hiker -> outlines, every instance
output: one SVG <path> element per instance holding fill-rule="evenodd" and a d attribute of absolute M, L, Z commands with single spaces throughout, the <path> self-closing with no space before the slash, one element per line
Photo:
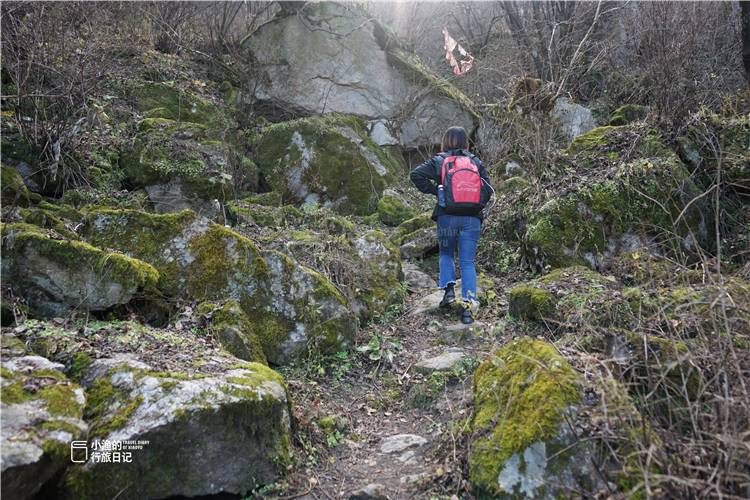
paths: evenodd
<path fill-rule="evenodd" d="M 462 323 L 471 324 L 478 310 L 476 269 L 474 262 L 484 208 L 494 191 L 489 181 L 488 174 L 481 161 L 469 151 L 467 133 L 463 127 L 449 127 L 442 139 L 442 152 L 418 166 L 411 172 L 410 177 L 415 186 L 423 193 L 435 195 L 438 199 L 431 218 L 436 221 L 439 246 L 439 288 L 445 291 L 440 307 L 447 307 L 456 300 L 454 288 L 456 283 L 454 260 L 456 243 L 458 247 L 458 259 L 462 281 Z"/>

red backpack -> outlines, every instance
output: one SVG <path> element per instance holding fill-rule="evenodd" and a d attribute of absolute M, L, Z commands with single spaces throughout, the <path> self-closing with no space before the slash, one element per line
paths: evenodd
<path fill-rule="evenodd" d="M 482 185 L 482 180 L 478 168 L 469 156 L 454 156 L 444 157 L 441 169 L 441 181 L 445 195 L 445 212 L 454 215 L 476 215 L 484 208 L 488 200 Z"/>

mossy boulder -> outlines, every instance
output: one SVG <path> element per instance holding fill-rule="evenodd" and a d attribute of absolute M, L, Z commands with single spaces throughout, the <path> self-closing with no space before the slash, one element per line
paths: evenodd
<path fill-rule="evenodd" d="M 614 126 L 620 126 L 628 124 L 635 121 L 642 120 L 647 116 L 649 110 L 648 106 L 644 106 L 632 104 L 626 104 L 613 111 L 610 117 L 609 125 Z"/>
<path fill-rule="evenodd" d="M 82 219 L 82 215 L 76 210 L 69 206 L 49 203 L 45 201 L 41 201 L 35 206 L 31 206 L 27 208 L 20 207 L 16 207 L 11 211 L 5 212 L 5 220 L 8 222 L 20 222 L 36 226 L 41 229 L 51 230 L 58 235 L 71 240 L 80 240 L 79 236 L 74 230 Z"/>
<path fill-rule="evenodd" d="M 2 164 L 0 168 L 1 177 L 0 182 L 2 186 L 2 198 L 3 206 L 14 205 L 25 207 L 29 205 L 30 201 L 29 196 L 29 192 L 22 177 L 15 168 Z"/>
<path fill-rule="evenodd" d="M 266 364 L 266 358 L 260 340 L 255 333 L 250 319 L 236 301 L 229 301 L 220 307 L 215 308 L 211 313 L 211 319 L 209 323 L 209 329 L 218 340 L 225 350 L 240 359 Z"/>
<path fill-rule="evenodd" d="M 700 200 L 693 202 L 699 192 L 688 171 L 676 155 L 665 147 L 654 131 L 630 129 L 626 127 L 600 127 L 576 138 L 566 153 L 572 167 L 581 172 L 590 172 L 593 180 L 576 182 L 573 188 L 529 210 L 526 232 L 523 239 L 522 256 L 527 263 L 538 269 L 561 267 L 576 264 L 584 264 L 595 269 L 608 268 L 614 255 L 636 249 L 658 246 L 663 253 L 697 253 L 698 247 L 707 243 L 707 231 Z"/>
<path fill-rule="evenodd" d="M 257 198 L 251 197 L 246 199 L 229 202 L 226 207 L 229 218 L 236 224 L 242 226 L 246 225 L 271 228 L 279 228 L 292 227 L 300 224 L 305 220 L 305 215 L 298 209 L 292 205 L 274 206 L 254 203 Z"/>
<path fill-rule="evenodd" d="M 741 114 L 728 112 L 716 113 L 706 109 L 702 109 L 691 117 L 686 125 L 684 134 L 678 140 L 678 151 L 685 162 L 691 167 L 700 170 L 704 185 L 708 186 L 715 181 L 717 169 L 720 165 L 722 177 L 736 190 L 740 190 L 746 195 L 750 189 L 750 138 L 750 113 Z M 718 141 L 719 150 L 715 149 Z M 717 157 L 717 150 L 721 156 Z"/>
<path fill-rule="evenodd" d="M 125 153 L 121 161 L 127 182 L 130 186 L 145 189 L 157 212 L 173 212 L 192 207 L 198 212 L 211 215 L 217 213 L 214 200 L 223 203 L 233 195 L 234 184 L 230 166 L 232 155 L 231 147 L 226 143 L 209 138 L 204 125 L 161 118 L 147 118 L 139 123 L 139 131 L 131 151 Z"/>
<path fill-rule="evenodd" d="M 598 482 L 592 471 L 590 448 L 580 443 L 567 426 L 566 419 L 574 419 L 576 405 L 581 399 L 580 377 L 553 346 L 543 341 L 524 338 L 512 342 L 483 362 L 474 374 L 474 412 L 469 460 L 469 478 L 478 498 L 556 498 L 569 492 L 569 488 L 584 484 L 592 487 Z"/>
<path fill-rule="evenodd" d="M 399 246 L 401 253 L 404 258 L 421 258 L 437 250 L 438 246 L 437 234 L 435 222 L 431 218 L 431 214 L 427 212 L 402 222 L 396 229 L 391 238 L 394 243 Z"/>
<path fill-rule="evenodd" d="M 320 272 L 329 277 L 347 298 L 351 308 L 359 318 L 361 323 L 365 323 L 383 314 L 391 307 L 403 304 L 405 293 L 402 283 L 403 275 L 399 250 L 382 232 L 375 230 L 363 231 L 350 228 L 340 233 L 334 222 L 324 219 L 319 225 L 319 230 L 294 231 L 290 230 L 279 232 L 264 240 L 264 243 L 289 255 L 299 262 Z M 339 218 L 333 218 L 337 223 Z"/>
<path fill-rule="evenodd" d="M 515 285 L 509 292 L 509 314 L 516 318 L 527 320 L 541 320 L 551 317 L 554 309 L 555 298 L 551 293 L 543 289 L 528 285 Z"/>
<path fill-rule="evenodd" d="M 519 192 L 524 190 L 529 187 L 529 182 L 525 178 L 518 176 L 514 176 L 509 178 L 502 183 L 501 190 L 502 193 L 506 193 Z"/>
<path fill-rule="evenodd" d="M 245 495 L 255 488 L 271 483 L 282 475 L 291 459 L 291 402 L 282 376 L 262 364 L 245 363 L 224 367 L 219 372 L 193 375 L 156 371 L 143 362 L 100 359 L 91 364 L 82 379 L 88 395 L 85 414 L 91 425 L 90 438 L 113 441 L 146 441 L 141 449 L 127 450 L 124 443 L 122 453 L 129 453 L 129 460 L 118 463 L 97 462 L 95 455 L 102 452 L 91 448 L 89 462 L 69 468 L 64 479 L 65 488 L 71 498 L 88 499 L 117 496 L 128 499 L 225 494 Z"/>
<path fill-rule="evenodd" d="M 1 464 L 3 497 L 21 500 L 34 497 L 44 485 L 55 478 L 70 462 L 70 441 L 85 439 L 88 428 L 82 417 L 85 402 L 84 391 L 62 373 L 63 366 L 38 356 L 13 355 L 3 345 L 3 369 L 0 375 L 0 404 L 3 416 L 0 431 L 3 453 Z"/>
<path fill-rule="evenodd" d="M 149 117 L 166 119 L 197 124 L 216 130 L 226 128 L 226 119 L 221 108 L 209 100 L 191 91 L 169 82 L 139 82 L 134 80 L 127 83 L 126 91 L 135 108 Z"/>
<path fill-rule="evenodd" d="M 253 333 L 259 338 L 269 362 L 280 363 L 295 355 L 310 351 L 336 352 L 351 340 L 356 329 L 356 323 L 343 295 L 320 273 L 296 263 L 285 254 L 271 250 L 262 250 L 251 240 L 223 226 L 214 224 L 190 211 L 160 215 L 128 210 L 95 209 L 88 212 L 83 232 L 91 242 L 110 248 L 114 248 L 150 263 L 161 272 L 160 287 L 167 295 L 184 297 L 199 301 L 236 300 L 251 319 Z"/>
<path fill-rule="evenodd" d="M 385 195 L 378 201 L 377 213 L 382 223 L 389 226 L 397 226 L 409 219 L 413 218 L 416 214 L 414 209 L 409 206 L 399 197 L 391 195 Z"/>
<path fill-rule="evenodd" d="M 286 202 L 326 205 L 339 213 L 366 215 L 375 212 L 381 192 L 397 177 L 401 163 L 388 151 L 377 146 L 367 135 L 364 121 L 356 117 L 334 114 L 329 114 L 270 125 L 262 130 L 258 139 L 257 160 L 261 176 L 277 191 L 281 192 Z"/>
<path fill-rule="evenodd" d="M 545 320 L 566 321 L 571 322 L 575 319 L 577 324 L 586 320 L 597 322 L 600 318 L 595 317 L 602 312 L 599 308 L 593 313 L 593 309 L 600 304 L 599 298 L 606 292 L 617 287 L 615 281 L 583 266 L 571 266 L 571 267 L 556 269 L 547 275 L 537 279 L 515 285 L 508 293 L 510 315 L 518 319 L 533 321 Z M 578 316 L 584 314 L 583 318 Z"/>
<path fill-rule="evenodd" d="M 74 309 L 86 311 L 103 311 L 128 302 L 141 292 L 154 292 L 159 278 L 159 272 L 152 266 L 140 260 L 117 253 L 110 253 L 83 242 L 56 238 L 54 234 L 29 224 L 2 224 L 2 270 L 4 278 L 18 295 L 23 297 L 39 316 L 62 316 Z"/>

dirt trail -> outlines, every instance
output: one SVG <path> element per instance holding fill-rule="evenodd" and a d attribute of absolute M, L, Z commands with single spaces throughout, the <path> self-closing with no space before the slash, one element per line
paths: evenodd
<path fill-rule="evenodd" d="M 382 357 L 376 362 L 367 358 L 375 350 L 354 353 L 325 368 L 326 374 L 312 382 L 292 372 L 286 374 L 300 421 L 300 444 L 304 449 L 317 448 L 307 455 L 309 464 L 298 464 L 290 480 L 285 498 L 384 498 L 395 499 L 461 496 L 466 486 L 464 482 L 465 434 L 471 413 L 471 375 L 474 368 L 500 342 L 505 305 L 496 301 L 494 308 L 481 311 L 476 322 L 469 326 L 460 324 L 458 304 L 448 311 L 437 308 L 443 293 L 435 288 L 423 288 L 431 280 L 411 270 L 412 285 L 404 313 L 382 324 L 374 325 L 362 332 L 359 345 L 372 346 L 366 340 L 375 338 L 380 341 Z M 433 366 L 423 366 L 425 360 L 431 360 Z M 388 352 L 393 354 L 392 362 L 387 362 Z"/>

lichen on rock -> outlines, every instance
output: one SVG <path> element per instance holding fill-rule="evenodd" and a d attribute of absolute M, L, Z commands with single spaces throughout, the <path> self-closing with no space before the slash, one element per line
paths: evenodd
<path fill-rule="evenodd" d="M 0 436 L 2 443 L 3 455 L 1 463 L 3 496 L 19 499 L 32 498 L 49 481 L 68 465 L 70 458 L 70 442 L 85 437 L 89 426 L 81 419 L 85 400 L 83 389 L 71 382 L 62 372 L 63 366 L 38 356 L 11 355 L 3 348 L 3 365 L 0 377 L 0 400 L 3 415 Z"/>

